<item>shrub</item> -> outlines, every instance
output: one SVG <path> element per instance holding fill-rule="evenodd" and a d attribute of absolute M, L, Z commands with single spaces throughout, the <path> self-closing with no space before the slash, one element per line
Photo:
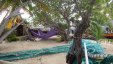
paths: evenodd
<path fill-rule="evenodd" d="M 19 40 L 16 36 L 14 32 L 10 34 L 7 38 L 8 42 L 17 41 Z"/>

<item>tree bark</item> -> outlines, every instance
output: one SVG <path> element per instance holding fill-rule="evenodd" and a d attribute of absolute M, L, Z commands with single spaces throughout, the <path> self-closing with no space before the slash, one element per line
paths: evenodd
<path fill-rule="evenodd" d="M 74 38 L 73 43 L 73 44 L 70 49 L 70 51 L 67 56 L 67 63 L 69 64 L 73 64 L 74 60 L 76 59 L 77 60 L 77 64 L 81 64 L 82 60 L 81 60 L 83 55 L 82 44 L 81 46 L 82 39 L 82 35 L 89 26 L 89 22 L 90 22 L 88 18 L 85 18 L 83 22 L 82 20 L 82 23 L 78 26 L 76 30 L 73 38 Z"/>
<path fill-rule="evenodd" d="M 69 39 L 69 34 L 70 30 L 69 32 L 70 26 L 70 22 L 68 18 L 69 17 L 65 17 L 64 15 L 64 19 L 66 20 L 68 26 L 67 30 L 66 39 L 67 42 L 70 38 Z"/>
<path fill-rule="evenodd" d="M 83 19 L 84 21 L 78 26 L 77 30 L 74 35 L 74 43 L 77 43 L 75 45 L 75 49 L 74 50 L 76 54 L 76 58 L 78 62 L 77 64 L 81 64 L 82 60 L 81 60 L 83 55 L 82 42 L 82 35 L 89 26 L 90 22 L 88 18 Z M 73 51 L 73 50 L 72 49 L 72 51 Z"/>

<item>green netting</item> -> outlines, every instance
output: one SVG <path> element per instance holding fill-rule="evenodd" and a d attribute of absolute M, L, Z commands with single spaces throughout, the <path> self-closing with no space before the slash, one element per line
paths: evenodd
<path fill-rule="evenodd" d="M 113 64 L 113 56 L 111 56 L 113 55 L 109 56 L 103 59 L 100 63 L 101 64 Z"/>
<path fill-rule="evenodd" d="M 68 52 L 69 48 L 69 45 L 65 45 L 61 46 L 58 46 L 50 48 L 46 48 L 38 50 L 30 50 L 26 51 L 12 52 L 8 53 L 0 54 L 0 60 L 8 60 L 9 61 L 14 60 L 25 59 L 35 57 L 49 54 L 53 54 L 65 52 Z"/>
<path fill-rule="evenodd" d="M 69 50 L 70 44 L 71 46 L 73 41 L 70 41 L 70 43 L 65 45 L 53 47 L 51 48 L 45 48 L 38 50 L 34 50 L 20 51 L 16 52 L 2 53 L 0 55 L 0 60 L 5 60 L 9 61 L 18 60 L 30 58 L 36 57 L 44 55 L 52 54 L 61 53 L 67 53 Z M 94 54 L 92 53 L 97 54 L 95 53 L 99 54 L 102 54 L 104 51 L 100 44 L 96 43 L 96 41 L 91 40 L 87 40 L 83 39 L 82 41 L 82 45 L 85 41 L 88 50 L 90 50 L 87 52 Z M 102 63 L 101 61 L 102 64 L 104 61 L 108 61 L 109 63 L 112 62 L 107 60 L 113 60 L 110 58 L 113 58 L 113 57 L 108 57 L 104 59 Z M 97 64 L 96 60 L 92 59 L 90 59 L 90 64 L 93 64 L 91 63 L 96 64 Z M 84 62 L 84 58 L 82 63 L 84 64 L 85 60 Z M 74 64 L 76 64 L 75 62 Z"/>

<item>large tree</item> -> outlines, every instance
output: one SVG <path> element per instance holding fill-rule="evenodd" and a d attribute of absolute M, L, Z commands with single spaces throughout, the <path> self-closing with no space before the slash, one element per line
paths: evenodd
<path fill-rule="evenodd" d="M 82 40 L 82 36 L 86 29 L 88 29 L 88 27 L 90 27 L 92 23 L 95 24 L 95 27 L 97 23 L 96 22 L 100 23 L 104 21 L 110 21 L 110 19 L 108 19 L 113 17 L 111 15 L 110 17 L 111 13 L 108 17 L 107 16 L 106 14 L 109 14 L 109 12 L 112 13 L 110 11 L 113 11 L 111 10 L 108 12 L 107 10 L 109 10 L 108 6 L 107 8 L 106 5 L 109 1 L 107 0 L 74 0 L 75 6 L 76 8 L 75 9 L 77 10 L 77 14 L 81 19 L 79 22 L 79 23 L 76 30 L 74 34 L 73 41 L 74 42 L 70 49 L 70 51 L 67 56 L 67 63 L 69 64 L 73 64 L 73 63 L 76 58 L 77 62 L 75 63 L 80 64 L 81 64 L 83 55 L 84 55 L 83 49 L 81 44 Z"/>
<path fill-rule="evenodd" d="M 58 25 L 54 22 L 56 22 L 56 20 L 60 18 L 61 19 L 66 20 L 66 21 L 69 26 L 70 21 L 72 21 L 76 23 L 74 24 L 78 27 L 77 28 L 74 34 L 74 39 L 73 43 L 74 42 L 71 48 L 70 47 L 70 51 L 67 56 L 67 62 L 68 64 L 72 64 L 75 58 L 76 58 L 78 62 L 76 63 L 81 64 L 82 55 L 83 51 L 81 44 L 82 38 L 83 33 L 87 30 L 85 29 L 90 29 L 91 32 L 95 34 L 93 35 L 96 36 L 98 40 L 102 31 L 101 30 L 101 25 L 103 25 L 107 23 L 111 20 L 112 16 L 112 8 L 108 8 L 112 6 L 111 5 L 110 3 L 109 7 L 106 7 L 106 4 L 110 1 L 108 0 L 102 0 L 104 1 L 98 0 L 53 0 L 55 1 L 51 0 L 43 0 L 43 2 L 48 4 L 49 5 L 51 9 L 49 13 L 47 12 L 39 11 L 38 9 L 38 13 L 36 9 L 35 11 L 36 18 L 35 16 L 36 20 L 38 18 L 39 23 L 41 19 L 41 21 L 45 21 L 47 22 L 45 23 L 56 25 L 54 24 Z M 75 14 L 72 18 L 71 15 L 72 15 Z M 32 7 L 31 9 L 33 9 Z M 43 20 L 42 19 L 43 16 Z M 110 16 L 107 16 L 108 15 Z M 61 20 L 60 21 L 61 23 Z"/>

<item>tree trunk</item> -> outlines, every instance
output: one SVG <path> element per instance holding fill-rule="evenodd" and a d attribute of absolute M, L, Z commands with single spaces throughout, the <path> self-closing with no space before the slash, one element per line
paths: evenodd
<path fill-rule="evenodd" d="M 66 58 L 68 59 L 66 60 L 68 64 L 73 64 L 74 60 L 77 60 L 77 64 L 81 64 L 82 60 L 82 56 L 84 55 L 82 47 L 81 43 L 82 45 L 81 41 L 82 43 L 82 35 L 85 31 L 90 25 L 89 26 L 90 22 L 90 16 L 92 12 L 93 5 L 95 4 L 96 0 L 90 0 L 90 4 L 89 2 L 90 7 L 86 10 L 88 11 L 82 15 L 81 11 L 78 6 L 79 5 L 77 5 L 79 12 L 79 13 L 82 17 L 82 21 L 78 26 L 74 34 L 74 35 L 73 39 L 74 37 L 73 44 L 70 49 L 69 53 L 68 53 Z M 77 2 L 78 1 L 74 0 L 75 2 L 76 4 Z"/>
<path fill-rule="evenodd" d="M 3 40 L 10 34 L 20 25 L 24 22 L 23 21 L 21 22 L 14 27 L 3 35 L 3 36 L 0 37 L 0 42 L 1 44 Z"/>
<path fill-rule="evenodd" d="M 20 8 L 16 10 L 12 12 L 11 12 L 9 16 L 3 20 L 0 26 L 0 37 L 2 33 L 3 32 L 6 25 L 11 17 L 16 16 L 21 14 L 23 13 L 19 13 L 19 10 Z"/>
<path fill-rule="evenodd" d="M 67 41 L 70 40 L 69 33 L 70 33 L 69 29 L 70 31 L 70 22 L 67 17 L 66 20 L 68 25 L 67 32 L 66 36 L 67 34 Z"/>
<path fill-rule="evenodd" d="M 77 60 L 77 64 L 81 64 L 82 61 L 83 51 L 81 43 L 82 41 L 82 35 L 89 26 L 89 22 L 90 22 L 88 18 L 86 16 L 81 23 L 77 28 L 76 30 L 73 38 L 74 38 L 73 43 L 73 44 L 70 49 L 70 51 L 67 56 L 67 63 L 69 64 L 73 64 L 74 60 L 76 59 Z"/>

